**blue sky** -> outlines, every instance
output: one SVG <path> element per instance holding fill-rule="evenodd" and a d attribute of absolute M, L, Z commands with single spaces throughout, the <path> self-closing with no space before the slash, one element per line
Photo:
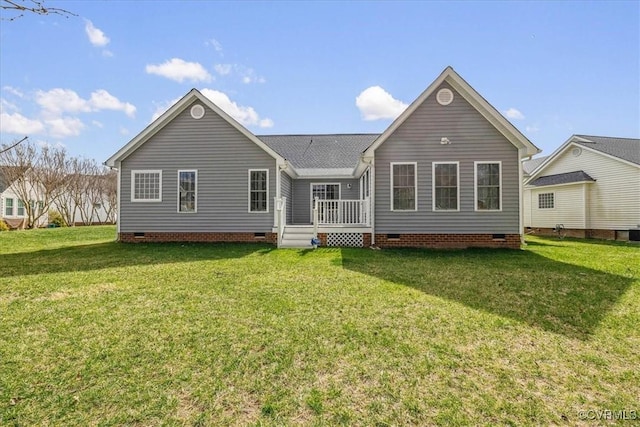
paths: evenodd
<path fill-rule="evenodd" d="M 640 2 L 454 2 L 291 2 L 119 1 L 115 2 L 46 0 L 45 5 L 74 11 L 77 17 L 27 15 L 14 21 L 0 21 L 0 142 L 8 143 L 23 135 L 40 144 L 63 144 L 72 155 L 105 160 L 193 87 L 199 89 L 256 134 L 380 132 L 449 65 L 547 155 L 575 133 L 640 138 Z"/>

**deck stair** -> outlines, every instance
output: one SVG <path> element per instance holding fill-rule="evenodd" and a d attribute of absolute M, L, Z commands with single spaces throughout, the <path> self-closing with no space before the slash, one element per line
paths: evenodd
<path fill-rule="evenodd" d="M 312 248 L 311 241 L 313 237 L 313 226 L 309 225 L 285 225 L 280 248 Z"/>

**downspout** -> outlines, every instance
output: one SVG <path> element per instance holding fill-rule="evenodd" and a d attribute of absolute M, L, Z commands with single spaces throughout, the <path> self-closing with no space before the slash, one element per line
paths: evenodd
<path fill-rule="evenodd" d="M 522 160 L 525 156 L 521 155 L 525 150 L 525 148 L 518 148 L 518 180 L 519 196 L 518 200 L 519 204 L 519 230 L 521 245 L 525 245 L 524 234 L 524 213 L 523 211 L 524 207 L 523 200 L 524 196 L 523 189 L 523 164 Z"/>
<path fill-rule="evenodd" d="M 121 174 L 122 170 L 121 163 L 120 160 L 117 164 L 117 198 L 116 221 L 117 235 L 116 237 L 119 241 L 121 229 L 121 205 L 122 207 L 121 198 L 121 185 L 122 181 Z"/>

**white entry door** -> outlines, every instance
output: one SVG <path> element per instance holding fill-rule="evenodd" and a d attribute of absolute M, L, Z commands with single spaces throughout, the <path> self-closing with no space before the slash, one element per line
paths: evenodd
<path fill-rule="evenodd" d="M 321 200 L 340 200 L 340 192 L 341 188 L 339 183 L 311 183 L 311 193 L 310 214 L 311 222 L 313 222 L 313 210 L 315 197 Z M 337 203 L 336 206 L 325 209 L 321 212 L 318 213 L 321 218 L 326 218 L 332 214 L 337 215 Z"/>

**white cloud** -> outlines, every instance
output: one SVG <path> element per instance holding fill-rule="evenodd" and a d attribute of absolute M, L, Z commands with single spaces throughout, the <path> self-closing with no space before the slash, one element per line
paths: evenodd
<path fill-rule="evenodd" d="M 32 120 L 18 113 L 9 114 L 4 111 L 0 113 L 0 133 L 18 134 L 25 135 L 42 133 L 44 130 L 44 124 L 38 120 Z"/>
<path fill-rule="evenodd" d="M 266 79 L 262 76 L 259 76 L 254 69 L 240 64 L 214 64 L 214 70 L 221 76 L 236 75 L 240 77 L 241 82 L 245 84 L 258 83 L 265 83 Z"/>
<path fill-rule="evenodd" d="M 181 83 L 186 80 L 196 82 L 202 81 L 207 82 L 211 81 L 213 78 L 202 65 L 196 62 L 188 62 L 178 58 L 173 58 L 163 63 L 155 65 L 151 64 L 147 65 L 145 69 L 148 74 L 155 74 Z"/>
<path fill-rule="evenodd" d="M 251 107 L 238 105 L 238 104 L 230 99 L 225 93 L 211 89 L 204 89 L 200 92 L 208 98 L 224 111 L 244 126 L 257 126 L 262 128 L 273 127 L 274 123 L 270 118 L 260 118 L 259 114 Z"/>
<path fill-rule="evenodd" d="M 69 89 L 55 88 L 48 91 L 36 91 L 36 101 L 49 116 L 51 114 L 58 115 L 64 112 L 88 112 L 92 110 L 88 102 L 80 97 L 75 91 Z"/>
<path fill-rule="evenodd" d="M 92 123 L 95 126 L 99 128 L 103 128 L 104 126 L 105 125 L 101 122 L 96 120 L 92 120 L 91 124 Z"/>
<path fill-rule="evenodd" d="M 364 120 L 369 121 L 384 119 L 394 119 L 404 111 L 408 105 L 399 100 L 395 99 L 380 86 L 372 86 L 362 91 L 356 98 L 356 105 L 360 111 L 361 115 Z"/>
<path fill-rule="evenodd" d="M 531 133 L 540 131 L 539 130 L 539 127 L 535 125 L 528 125 L 525 127 L 525 131 L 527 132 L 531 132 Z"/>
<path fill-rule="evenodd" d="M 85 31 L 88 37 L 90 42 L 93 46 L 100 47 L 106 46 L 111 40 L 105 35 L 103 31 L 95 27 L 91 21 L 85 19 Z"/>
<path fill-rule="evenodd" d="M 3 98 L 0 97 L 0 111 L 4 111 L 6 112 L 11 111 L 15 112 L 19 111 L 19 107 Z"/>
<path fill-rule="evenodd" d="M 98 110 L 108 110 L 123 111 L 128 117 L 135 117 L 136 108 L 134 105 L 120 101 L 115 97 L 103 89 L 99 89 L 91 94 L 90 104 L 93 109 Z"/>
<path fill-rule="evenodd" d="M 221 76 L 230 74 L 232 70 L 233 65 L 231 64 L 218 64 L 214 65 L 214 70 Z"/>
<path fill-rule="evenodd" d="M 66 148 L 66 145 L 60 142 L 55 142 L 57 143 L 53 144 L 45 140 L 39 139 L 34 142 L 40 147 L 43 148 L 55 148 L 62 149 Z"/>
<path fill-rule="evenodd" d="M 1 88 L 4 90 L 20 98 L 24 98 L 24 94 L 18 89 L 8 85 Z"/>
<path fill-rule="evenodd" d="M 259 125 L 260 128 L 270 128 L 274 126 L 274 121 L 268 118 L 267 118 L 265 119 L 261 119 L 258 125 Z"/>
<path fill-rule="evenodd" d="M 112 57 L 115 55 L 109 50 L 105 49 L 102 51 L 102 55 L 105 57 Z"/>
<path fill-rule="evenodd" d="M 266 81 L 264 77 L 258 76 L 254 69 L 241 66 L 238 66 L 238 70 L 242 77 L 242 81 L 244 84 L 257 83 L 265 83 Z"/>
<path fill-rule="evenodd" d="M 206 41 L 205 44 L 205 45 L 209 46 L 213 46 L 217 53 L 218 52 L 222 52 L 223 50 L 223 48 L 220 42 L 215 39 L 212 38 L 212 39 Z"/>
<path fill-rule="evenodd" d="M 44 121 L 48 128 L 48 134 L 55 138 L 62 138 L 79 135 L 85 126 L 81 120 L 75 117 L 62 117 Z"/>
<path fill-rule="evenodd" d="M 178 102 L 180 98 L 177 98 L 170 101 L 168 101 L 164 103 L 155 103 L 156 105 L 156 109 L 152 116 L 151 121 L 152 122 L 156 120 L 157 119 L 172 106 L 177 102 Z"/>
<path fill-rule="evenodd" d="M 525 118 L 525 116 L 518 110 L 514 108 L 510 108 L 507 110 L 503 111 L 503 113 L 507 118 L 517 120 L 521 120 Z"/>
<path fill-rule="evenodd" d="M 129 130 L 123 127 L 120 127 L 119 132 L 122 135 L 128 135 L 130 133 Z"/>
<path fill-rule="evenodd" d="M 36 102 L 43 108 L 45 116 L 55 118 L 65 112 L 75 113 L 108 110 L 122 111 L 130 117 L 134 116 L 136 111 L 136 107 L 129 103 L 120 101 L 104 89 L 99 89 L 93 92 L 89 100 L 82 99 L 75 91 L 69 89 L 55 88 L 48 91 L 36 91 Z"/>

